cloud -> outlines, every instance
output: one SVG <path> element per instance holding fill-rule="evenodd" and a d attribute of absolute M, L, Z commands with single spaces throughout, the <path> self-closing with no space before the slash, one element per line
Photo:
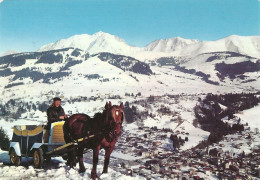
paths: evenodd
<path fill-rule="evenodd" d="M 0 0 L 0 3 L 4 2 L 2 1 L 4 0 Z"/>

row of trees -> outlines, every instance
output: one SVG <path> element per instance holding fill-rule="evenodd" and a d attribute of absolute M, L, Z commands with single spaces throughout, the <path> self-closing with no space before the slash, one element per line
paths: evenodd
<path fill-rule="evenodd" d="M 13 119 L 17 119 L 21 117 L 21 113 L 22 114 L 29 111 L 34 111 L 38 110 L 42 112 L 46 112 L 48 108 L 51 105 L 47 102 L 37 103 L 36 104 L 31 102 L 25 102 L 18 100 L 10 99 L 9 101 L 4 104 L 0 104 L 0 116 L 9 118 Z"/>
<path fill-rule="evenodd" d="M 11 119 L 19 119 L 23 113 L 33 111 L 33 112 L 38 110 L 42 112 L 46 112 L 51 103 L 52 102 L 45 102 L 47 101 L 32 103 L 34 102 L 26 102 L 22 101 L 19 99 L 11 99 L 5 103 L 0 104 L 0 117 L 10 118 Z M 137 108 L 133 104 L 130 108 L 130 102 L 126 101 L 124 106 L 125 116 L 127 123 L 129 123 L 133 122 L 138 119 L 142 119 L 142 116 L 146 116 L 149 114 L 141 113 L 137 113 Z M 67 100 L 67 103 L 72 103 L 85 101 L 89 100 L 93 100 L 93 101 L 97 100 L 99 96 L 97 97 L 91 96 L 93 97 L 78 97 L 70 99 Z M 112 99 L 120 99 L 122 98 L 118 95 L 111 95 L 107 98 Z M 140 92 L 135 95 L 137 96 L 141 96 Z"/>
<path fill-rule="evenodd" d="M 208 142 L 202 142 L 204 145 L 208 143 L 210 144 L 215 143 L 221 140 L 224 136 L 228 134 L 232 134 L 238 131 L 244 131 L 244 125 L 240 123 L 240 119 L 238 119 L 236 124 L 230 125 L 222 121 L 222 118 L 227 117 L 229 120 L 234 118 L 234 114 L 240 111 L 251 108 L 258 104 L 260 100 L 256 95 L 257 94 L 249 93 L 247 94 L 243 93 L 241 94 L 232 94 L 218 95 L 208 94 L 204 100 L 199 99 L 199 103 L 194 109 L 196 120 L 204 130 L 211 132 L 208 138 Z M 221 108 L 220 104 L 226 106 L 225 109 Z"/>
<path fill-rule="evenodd" d="M 195 106 L 194 110 L 196 118 L 198 122 L 201 126 L 203 130 L 210 131 L 210 132 L 221 126 L 225 126 L 221 120 L 222 118 L 227 117 L 229 118 L 227 119 L 232 119 L 234 114 L 240 111 L 251 108 L 258 104 L 260 100 L 255 94 L 247 94 L 241 93 L 243 94 L 232 94 L 218 95 L 208 94 L 204 100 L 199 100 L 200 102 L 199 104 Z M 221 108 L 220 104 L 226 106 L 226 109 Z"/>
<path fill-rule="evenodd" d="M 208 138 L 208 140 L 209 144 L 216 143 L 222 140 L 225 135 L 232 134 L 239 131 L 244 131 L 244 125 L 242 124 L 236 123 L 238 124 L 234 124 L 231 126 L 226 123 L 223 123 L 222 127 L 218 127 L 218 129 L 214 131 L 211 132 Z"/>

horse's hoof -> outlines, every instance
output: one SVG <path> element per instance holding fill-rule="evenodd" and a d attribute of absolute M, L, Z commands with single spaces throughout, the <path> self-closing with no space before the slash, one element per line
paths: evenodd
<path fill-rule="evenodd" d="M 79 173 L 85 173 L 86 169 L 84 168 L 80 169 L 79 168 Z"/>
<path fill-rule="evenodd" d="M 99 177 L 97 176 L 93 176 L 92 178 L 92 176 L 90 177 L 94 180 L 99 180 Z"/>
<path fill-rule="evenodd" d="M 91 179 L 96 180 L 98 180 L 99 179 L 96 173 L 95 175 L 94 173 L 92 174 L 91 172 Z"/>
<path fill-rule="evenodd" d="M 73 168 L 73 165 L 70 163 L 66 163 L 66 164 L 68 167 Z"/>
<path fill-rule="evenodd" d="M 102 174 L 104 174 L 108 173 L 107 169 L 106 171 L 103 171 Z"/>

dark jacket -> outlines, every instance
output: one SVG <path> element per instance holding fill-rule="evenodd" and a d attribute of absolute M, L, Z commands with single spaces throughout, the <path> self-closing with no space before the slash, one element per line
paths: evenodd
<path fill-rule="evenodd" d="M 50 130 L 51 124 L 51 123 L 61 121 L 64 119 L 59 119 L 60 116 L 64 116 L 65 115 L 64 110 L 61 106 L 57 107 L 53 106 L 50 106 L 47 110 L 47 114 L 48 122 L 46 128 L 48 130 Z"/>

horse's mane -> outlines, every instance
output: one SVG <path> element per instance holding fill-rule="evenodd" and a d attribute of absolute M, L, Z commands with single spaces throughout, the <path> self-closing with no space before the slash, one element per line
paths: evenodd
<path fill-rule="evenodd" d="M 102 114 L 101 112 L 94 113 L 96 114 L 93 116 L 94 121 L 95 120 L 99 120 L 97 119 L 103 118 L 101 119 L 105 118 L 106 114 L 106 110 L 103 110 Z"/>
<path fill-rule="evenodd" d="M 95 113 L 95 114 L 92 119 L 92 121 L 96 122 L 97 123 L 102 126 L 105 126 L 106 122 L 106 110 L 103 110 L 103 112 L 99 112 Z"/>

